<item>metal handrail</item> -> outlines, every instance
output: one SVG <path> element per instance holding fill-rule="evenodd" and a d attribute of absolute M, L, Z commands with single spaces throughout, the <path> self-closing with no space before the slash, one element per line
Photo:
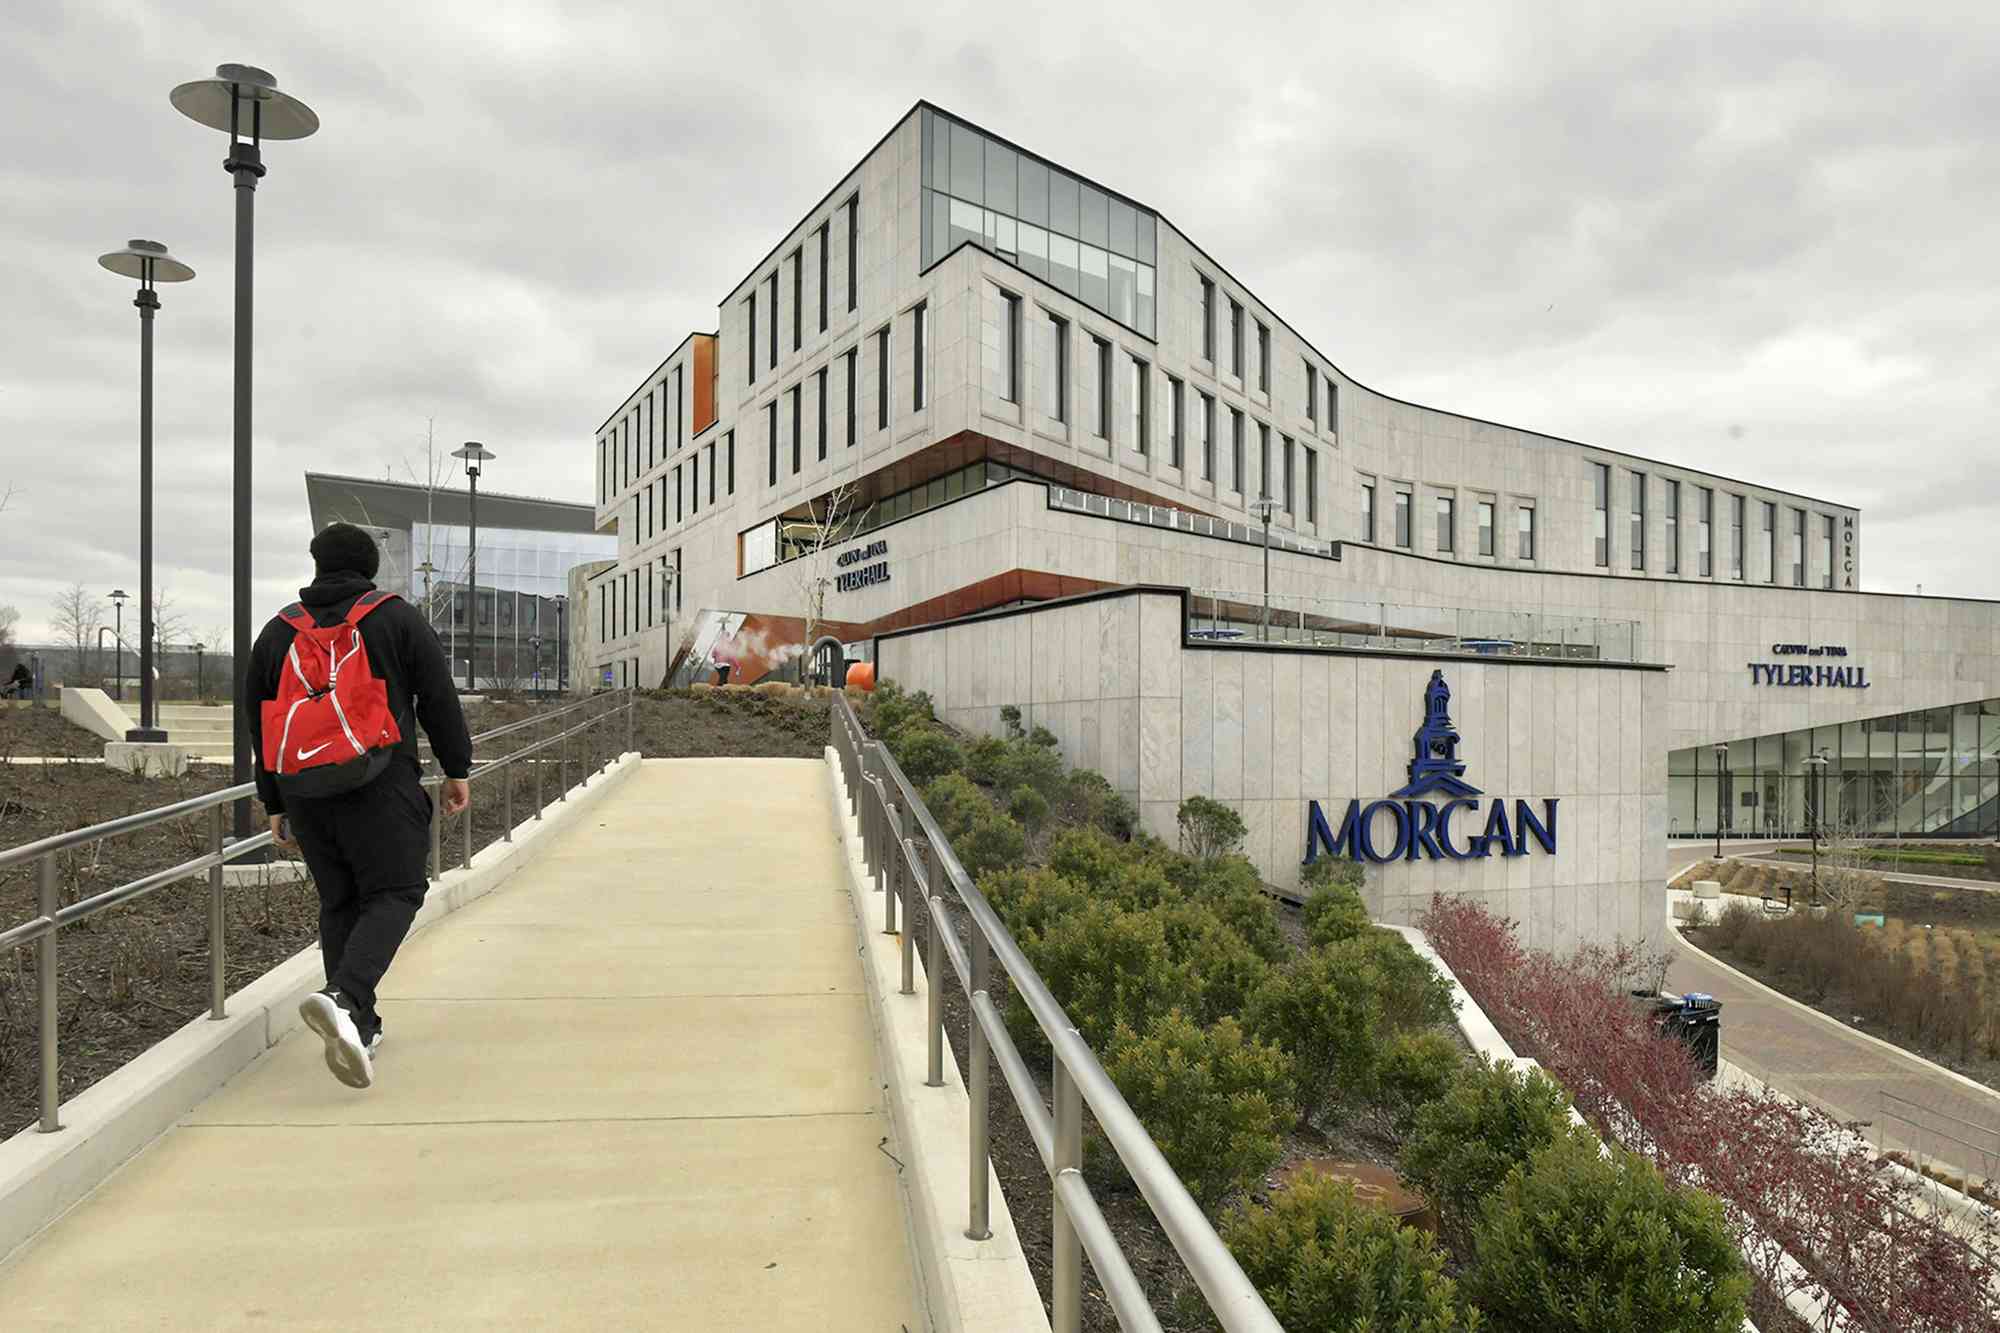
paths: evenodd
<path fill-rule="evenodd" d="M 903 995 L 915 995 L 912 894 L 921 895 L 927 922 L 928 1086 L 943 1087 L 943 984 L 947 959 L 969 1004 L 970 1201 L 967 1237 L 988 1239 L 989 1067 L 995 1058 L 1049 1176 L 1054 1219 L 1051 1289 L 1052 1333 L 1078 1333 L 1081 1316 L 1081 1260 L 1086 1254 L 1123 1329 L 1158 1330 L 1159 1323 L 1082 1175 L 1081 1112 L 1087 1106 L 1226 1333 L 1282 1333 L 1281 1326 L 997 914 L 967 875 L 935 820 L 886 747 L 867 738 L 847 698 L 835 693 L 829 731 L 859 828 L 869 877 L 884 895 L 884 932 L 900 935 Z M 997 962 L 1051 1046 L 1054 1107 L 1047 1106 L 993 999 L 990 973 Z M 970 925 L 968 949 L 951 923 L 955 911 Z"/>
<path fill-rule="evenodd" d="M 0 933 L 0 949 L 35 943 L 40 1074 L 40 1130 L 49 1134 L 60 1129 L 57 948 L 59 930 L 206 871 L 209 879 L 210 1020 L 227 1017 L 224 865 L 273 845 L 269 830 L 238 840 L 224 839 L 224 808 L 255 795 L 255 783 L 247 783 L 56 835 L 0 852 L 0 870 L 32 861 L 38 862 L 38 915 Z M 210 849 L 204 854 L 64 906 L 58 906 L 58 855 L 68 851 L 206 811 Z M 571 740 L 621 712 L 625 718 L 625 750 L 632 746 L 636 697 L 630 690 L 594 695 L 541 715 L 497 727 L 472 737 L 473 745 L 574 716 L 582 719 L 544 738 L 469 769 L 468 784 L 560 745 L 558 801 L 568 800 Z M 433 880 L 442 873 L 442 817 L 433 813 L 428 874 Z M 513 781 L 504 785 L 502 841 L 513 842 Z M 473 824 L 469 808 L 461 820 L 463 843 L 462 867 L 473 857 Z M 535 818 L 542 818 L 543 761 L 535 766 Z M 425 788 L 436 788 L 447 780 L 440 775 L 419 779 Z M 580 785 L 588 786 L 590 775 L 603 765 L 586 765 Z"/>

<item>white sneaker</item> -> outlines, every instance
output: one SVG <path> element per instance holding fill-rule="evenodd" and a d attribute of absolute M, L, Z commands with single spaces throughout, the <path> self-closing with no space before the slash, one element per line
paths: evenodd
<path fill-rule="evenodd" d="M 351 1015 L 333 994 L 319 990 L 308 996 L 300 1005 L 300 1015 L 307 1027 L 320 1036 L 325 1046 L 325 1060 L 329 1069 L 340 1082 L 352 1088 L 365 1089 L 372 1085 L 372 1062 L 369 1048 L 364 1045 Z"/>
<path fill-rule="evenodd" d="M 379 1029 L 365 1042 L 366 1050 L 372 1062 L 383 1043 L 384 1037 L 383 1031 Z"/>

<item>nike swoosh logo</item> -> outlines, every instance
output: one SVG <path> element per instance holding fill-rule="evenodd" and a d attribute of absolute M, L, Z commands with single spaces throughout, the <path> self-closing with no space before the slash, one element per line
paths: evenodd
<path fill-rule="evenodd" d="M 302 763 L 330 746 L 333 743 L 329 742 L 310 750 L 300 749 L 297 753 L 297 759 Z"/>

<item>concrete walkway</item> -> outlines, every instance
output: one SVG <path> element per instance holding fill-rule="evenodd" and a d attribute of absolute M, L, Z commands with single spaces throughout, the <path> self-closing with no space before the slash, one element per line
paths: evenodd
<path fill-rule="evenodd" d="M 1906 1151 L 1978 1179 L 2000 1175 L 2000 1094 L 1977 1087 L 1831 1019 L 1801 1008 L 1750 984 L 1709 957 L 1683 944 L 1676 933 L 1669 938 L 1674 957 L 1665 988 L 1671 992 L 1702 991 L 1723 1001 L 1722 1056 L 1789 1095 L 1814 1103 L 1843 1121 L 1869 1122 L 1864 1132 L 1871 1143 Z M 1712 855 L 1712 844 L 1676 844 L 1669 848 L 1669 875 Z"/>
<path fill-rule="evenodd" d="M 357 1094 L 335 1083 L 308 1034 L 285 1040 L 0 1268 L 0 1324 L 9 1329 L 482 1329 L 921 1330 L 905 1220 L 825 770 L 818 760 L 652 760 L 512 881 L 413 939 L 384 986 L 385 1039 L 374 1089 Z"/>

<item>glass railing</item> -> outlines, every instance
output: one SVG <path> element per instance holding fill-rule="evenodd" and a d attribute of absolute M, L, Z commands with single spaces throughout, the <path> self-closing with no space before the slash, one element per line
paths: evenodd
<path fill-rule="evenodd" d="M 1051 508 L 1150 525 L 1165 529 L 1262 546 L 1265 540 L 1265 530 L 1261 524 L 1240 523 L 1170 507 L 1123 500 L 1051 484 L 1048 489 Z M 1331 558 L 1334 543 L 1298 535 L 1273 526 L 1268 532 L 1270 548 Z"/>
<path fill-rule="evenodd" d="M 1270 642 L 1304 646 L 1373 648 L 1406 651 L 1619 661 L 1638 661 L 1639 623 L 1541 612 L 1403 605 L 1384 601 L 1320 598 L 1273 593 L 1267 606 L 1260 594 L 1190 589 L 1188 638 L 1229 642 Z"/>

